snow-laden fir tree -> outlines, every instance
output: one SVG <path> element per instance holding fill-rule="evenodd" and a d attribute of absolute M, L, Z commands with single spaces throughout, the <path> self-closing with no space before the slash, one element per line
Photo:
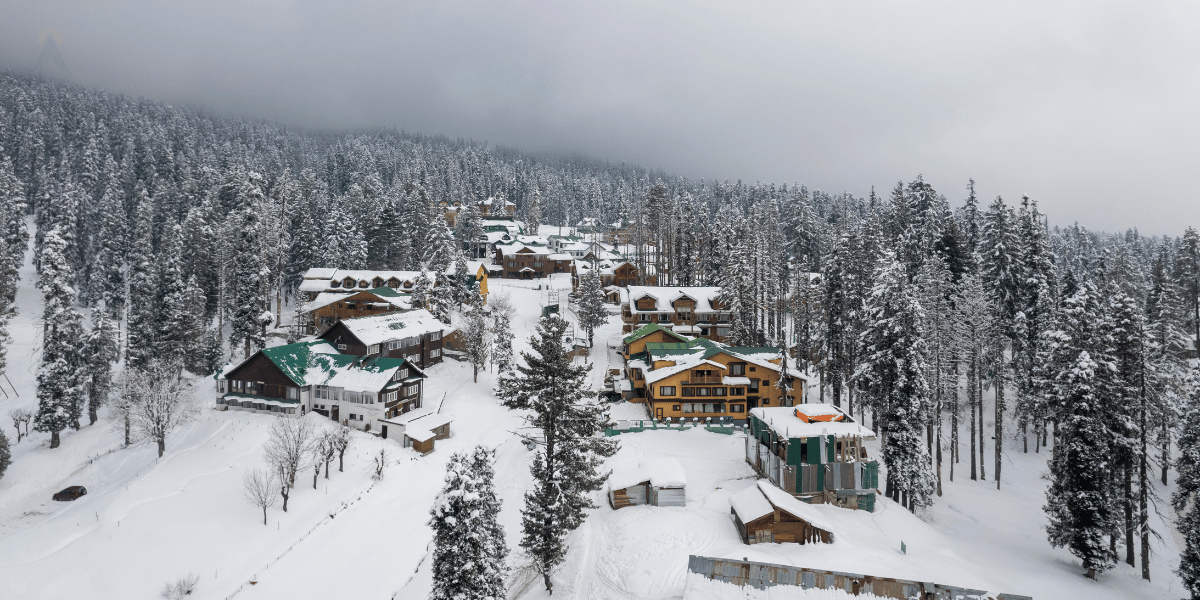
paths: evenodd
<path fill-rule="evenodd" d="M 511 317 L 509 310 L 498 310 L 494 300 L 492 304 L 493 318 L 493 343 L 492 362 L 496 364 L 498 374 L 511 373 L 514 361 L 513 341 L 514 335 L 512 331 L 510 321 Z"/>
<path fill-rule="evenodd" d="M 540 190 L 534 186 L 533 192 L 525 199 L 525 233 L 528 235 L 537 235 L 539 227 L 542 222 L 542 200 Z M 500 210 L 503 210 L 504 198 L 498 198 Z"/>
<path fill-rule="evenodd" d="M 157 334 L 154 341 L 156 358 L 170 362 L 183 364 L 191 344 L 189 337 L 193 332 L 188 330 L 193 326 L 188 305 L 187 290 L 182 271 L 182 256 L 183 252 L 181 230 L 177 224 L 164 231 L 157 257 L 157 304 L 159 308 L 155 330 Z"/>
<path fill-rule="evenodd" d="M 992 305 L 983 285 L 982 278 L 974 273 L 968 273 L 963 276 L 960 286 L 961 294 L 956 306 L 956 318 L 961 327 L 957 352 L 964 358 L 966 394 L 969 416 L 970 479 L 974 481 L 984 476 L 983 464 L 982 397 L 984 375 L 989 356 L 990 341 L 995 334 L 992 313 Z M 952 435 L 957 435 L 956 427 Z"/>
<path fill-rule="evenodd" d="M 502 528 L 498 520 L 501 506 L 495 490 L 493 465 L 494 453 L 481 445 L 469 453 L 454 453 L 447 464 L 444 487 L 432 507 L 430 524 L 434 537 L 431 600 L 503 600 L 506 596 L 505 578 L 507 571 L 505 560 L 508 552 Z"/>
<path fill-rule="evenodd" d="M 593 343 L 595 329 L 605 324 L 609 315 L 605 302 L 604 292 L 601 286 L 601 281 L 598 269 L 592 268 L 583 277 L 583 284 L 580 291 L 577 313 L 580 327 L 586 332 L 590 347 Z"/>
<path fill-rule="evenodd" d="M 82 341 L 82 319 L 74 307 L 76 294 L 69 282 L 72 278 L 70 266 L 64 253 L 68 245 L 56 229 L 44 235 L 40 260 L 42 268 L 39 280 L 44 306 L 42 317 L 43 333 L 42 355 L 37 372 L 37 387 L 38 405 L 35 418 L 35 430 L 51 433 L 50 449 L 60 446 L 60 432 L 71 424 L 77 426 L 82 407 L 86 370 L 78 349 Z"/>
<path fill-rule="evenodd" d="M 477 383 L 479 370 L 486 366 L 493 344 L 493 338 L 492 325 L 483 304 L 483 299 L 476 284 L 476 289 L 472 291 L 473 297 L 468 303 L 462 315 L 462 323 L 460 331 L 468 361 L 472 364 L 473 381 Z"/>
<path fill-rule="evenodd" d="M 417 278 L 415 279 L 411 293 L 411 304 L 414 309 L 424 309 L 433 312 L 433 305 L 435 301 L 433 295 L 434 280 L 432 275 L 426 270 L 422 269 Z"/>
<path fill-rule="evenodd" d="M 102 301 L 112 317 L 116 317 L 121 314 L 125 304 L 125 273 L 123 268 L 126 249 L 127 223 L 124 210 L 116 190 L 111 186 L 106 186 L 101 197 L 94 219 L 97 230 L 92 242 L 92 260 L 89 277 L 89 299 L 94 304 Z M 202 248 L 193 250 L 203 252 Z"/>
<path fill-rule="evenodd" d="M 983 259 L 981 273 L 985 286 L 994 304 L 994 319 L 999 336 L 994 339 L 992 382 L 995 390 L 994 401 L 994 480 L 1000 489 L 1003 445 L 1003 428 L 1007 401 L 1006 392 L 1010 366 L 1006 357 L 1021 351 L 1018 315 L 1021 305 L 1023 272 L 1014 212 L 998 195 L 984 215 L 984 227 L 980 253 Z"/>
<path fill-rule="evenodd" d="M 862 381 L 869 401 L 881 418 L 883 461 L 887 468 L 887 493 L 911 511 L 930 504 L 936 483 L 925 444 L 922 417 L 931 395 L 926 377 L 928 360 L 927 349 L 920 327 L 924 314 L 903 267 L 891 251 L 885 251 L 872 277 L 875 284 L 866 306 L 869 326 L 862 336 L 863 357 L 857 377 Z"/>
<path fill-rule="evenodd" d="M 226 271 L 225 285 L 227 289 L 226 300 L 230 318 L 230 351 L 241 349 L 245 358 L 264 346 L 259 318 L 267 308 L 267 268 L 262 262 L 261 241 L 261 222 L 256 204 L 252 204 L 228 217 L 226 233 L 230 242 L 230 264 Z"/>
<path fill-rule="evenodd" d="M 89 424 L 93 424 L 97 421 L 99 408 L 107 401 L 112 387 L 112 366 L 119 358 L 118 334 L 115 322 L 109 317 L 105 306 L 101 303 L 92 313 L 92 328 L 88 333 L 84 343 L 84 358 L 87 364 L 89 382 L 87 408 Z"/>
<path fill-rule="evenodd" d="M 11 463 L 11 452 L 9 440 L 2 430 L 0 432 L 0 478 L 4 478 L 3 477 Z"/>
<path fill-rule="evenodd" d="M 139 367 L 154 358 L 159 306 L 157 295 L 158 282 L 153 243 L 152 216 L 152 204 L 144 189 L 139 188 L 134 230 L 129 233 L 130 242 L 127 258 L 128 309 L 126 343 L 126 364 L 132 367 Z"/>
<path fill-rule="evenodd" d="M 19 271 L 23 263 L 29 237 L 26 221 L 26 206 L 21 183 L 16 177 L 11 160 L 7 157 L 0 157 L 0 279 L 9 280 L 11 284 L 0 290 L 6 300 L 14 301 L 16 292 L 16 283 L 19 279 Z"/>
<path fill-rule="evenodd" d="M 1110 329 L 1095 288 L 1089 281 L 1083 281 L 1071 296 L 1064 299 L 1058 329 L 1047 334 L 1047 364 L 1053 365 L 1051 383 L 1046 387 L 1059 429 L 1050 464 L 1050 484 L 1046 492 L 1049 542 L 1056 547 L 1064 547 L 1081 560 L 1089 578 L 1112 567 L 1116 559 L 1108 538 L 1116 533 L 1120 525 L 1118 505 L 1109 480 L 1116 467 L 1112 450 L 1115 440 L 1105 413 L 1112 411 L 1115 384 Z"/>
<path fill-rule="evenodd" d="M 1176 572 L 1183 581 L 1191 600 L 1200 600 L 1200 366 L 1195 366 L 1191 374 L 1191 392 L 1183 407 L 1182 422 L 1177 443 L 1179 454 L 1174 465 L 1177 471 L 1176 480 L 1177 489 L 1172 496 L 1172 505 L 1177 514 L 1176 527 L 1185 542 L 1180 558 L 1180 563 Z"/>
<path fill-rule="evenodd" d="M 475 290 L 477 282 L 476 277 L 476 273 L 470 271 L 467 261 L 465 252 L 459 251 L 455 253 L 453 285 L 454 283 L 454 302 L 455 306 L 459 307 L 472 301 L 472 295 L 477 293 Z"/>
<path fill-rule="evenodd" d="M 587 495 L 601 488 L 609 475 L 600 471 L 602 459 L 613 455 L 617 449 L 616 442 L 601 435 L 609 423 L 607 409 L 597 403 L 594 391 L 587 388 L 585 381 L 591 366 L 575 366 L 563 342 L 568 323 L 556 315 L 548 315 L 539 321 L 536 333 L 530 340 L 531 351 L 520 353 L 525 365 L 515 365 L 516 373 L 510 378 L 502 379 L 500 395 L 506 407 L 526 411 L 526 423 L 541 431 L 540 447 L 535 455 L 531 469 L 535 488 L 525 494 L 525 507 L 522 512 L 522 548 L 531 560 L 533 569 L 542 577 L 547 590 L 552 591 L 551 575 L 565 557 L 567 549 L 565 537 L 583 523 L 585 509 L 596 507 Z"/>

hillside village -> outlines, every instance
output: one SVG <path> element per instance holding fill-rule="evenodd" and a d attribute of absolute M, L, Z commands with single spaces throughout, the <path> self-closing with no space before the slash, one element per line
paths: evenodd
<path fill-rule="evenodd" d="M 1033 200 L 981 207 L 973 189 L 959 208 L 918 175 L 886 197 L 835 196 L 803 188 L 666 180 L 621 166 L 527 161 L 485 146 L 382 133 L 275 155 L 267 150 L 310 135 L 244 124 L 0 74 L 0 82 L 60 111 L 8 111 L 18 93 L 0 99 L 0 412 L 11 419 L 0 440 L 0 597 L 450 598 L 452 588 L 474 598 L 712 600 L 863 597 L 904 600 L 1155 599 L 1182 595 L 1196 547 L 1200 402 L 1195 379 L 1200 287 L 1200 233 L 1173 239 L 1051 228 Z M 86 136 L 65 116 L 98 107 L 195 134 L 177 147 L 86 119 Z M 9 120 L 52 137 L 15 136 Z M 242 143 L 248 130 L 277 143 Z"/>

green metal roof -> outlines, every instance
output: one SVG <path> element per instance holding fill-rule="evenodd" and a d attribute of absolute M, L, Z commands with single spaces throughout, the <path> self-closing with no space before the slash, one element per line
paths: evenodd
<path fill-rule="evenodd" d="M 314 352 L 313 348 L 319 345 L 330 345 L 325 340 L 303 342 L 267 348 L 260 351 L 290 379 L 299 386 L 305 386 L 305 374 L 314 357 L 323 353 Z"/>
<path fill-rule="evenodd" d="M 405 359 L 385 357 L 363 357 L 351 355 L 326 353 L 314 351 L 314 347 L 329 344 L 323 340 L 298 343 L 262 349 L 263 354 L 293 382 L 299 386 L 310 385 L 307 376 L 310 369 L 317 369 L 329 373 L 339 370 L 353 368 L 367 372 L 376 373 L 405 366 Z M 408 365 L 424 376 L 424 372 L 411 363 Z"/>
<path fill-rule="evenodd" d="M 367 291 L 381 297 L 402 297 L 409 296 L 412 294 L 402 293 L 388 286 L 383 286 L 365 290 Z"/>
<path fill-rule="evenodd" d="M 683 342 L 687 343 L 687 338 L 682 336 L 662 327 L 657 323 L 651 323 L 640 328 L 628 335 L 624 337 L 623 342 L 629 344 L 656 331 L 661 331 Z"/>

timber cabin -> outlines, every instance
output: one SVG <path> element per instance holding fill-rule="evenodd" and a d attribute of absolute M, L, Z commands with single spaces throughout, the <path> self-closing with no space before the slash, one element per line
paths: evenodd
<path fill-rule="evenodd" d="M 646 402 L 653 419 L 731 420 L 735 423 L 744 423 L 748 412 L 758 407 L 789 407 L 803 401 L 804 378 L 795 373 L 784 373 L 779 348 L 732 347 L 701 338 L 682 343 L 645 342 L 643 353 L 631 354 L 626 363 L 626 378 L 631 383 L 630 402 Z M 778 385 L 782 377 L 790 389 L 786 394 Z"/>
<path fill-rule="evenodd" d="M 515 279 L 537 279 L 547 277 L 556 273 L 573 273 L 575 259 L 568 254 L 555 252 L 547 246 L 523 243 L 518 241 L 511 244 L 497 244 L 495 248 L 494 263 L 502 268 L 504 278 Z"/>
<path fill-rule="evenodd" d="M 407 311 L 386 313 L 381 315 L 351 318 L 339 321 L 319 335 L 318 339 L 328 342 L 339 352 L 357 356 L 402 358 L 423 368 L 442 362 L 443 336 L 449 326 L 439 321 L 423 308 Z"/>
<path fill-rule="evenodd" d="M 713 341 L 724 341 L 730 330 L 730 310 L 717 298 L 721 292 L 721 287 L 664 287 L 627 286 L 626 298 L 622 305 L 623 333 L 628 334 L 644 326 L 654 323 L 684 335 L 707 338 Z"/>
<path fill-rule="evenodd" d="M 399 310 L 411 310 L 411 294 L 402 293 L 390 287 L 385 286 L 362 291 L 348 293 L 321 292 L 311 301 L 300 308 L 308 318 L 305 332 L 309 335 L 325 330 L 343 319 L 377 315 Z"/>
<path fill-rule="evenodd" d="M 603 287 L 625 288 L 626 286 L 644 284 L 652 286 L 658 284 L 653 265 L 647 265 L 646 269 L 647 273 L 644 279 L 639 275 L 638 268 L 630 261 L 619 259 L 583 260 L 576 260 L 572 280 L 573 289 L 577 291 L 582 286 L 583 278 L 591 272 L 594 261 Z M 611 302 L 619 302 L 619 294 L 606 295 Z"/>
<path fill-rule="evenodd" d="M 800 501 L 764 480 L 759 480 L 756 484 L 730 497 L 731 513 L 736 528 L 743 542 L 749 545 L 760 543 L 831 543 L 835 540 L 833 530 L 820 513 L 820 509 Z"/>
<path fill-rule="evenodd" d="M 643 462 L 637 469 L 612 474 L 608 482 L 610 505 L 615 509 L 636 505 L 673 506 L 681 507 L 686 506 L 686 477 L 682 468 L 676 458 L 664 458 Z"/>
<path fill-rule="evenodd" d="M 341 354 L 326 341 L 312 341 L 267 348 L 259 351 L 240 363 L 229 367 L 217 377 L 217 408 L 222 409 L 301 415 L 312 412 L 359 429 L 379 431 L 382 437 L 387 437 L 389 424 L 386 420 L 421 408 L 425 374 L 419 367 L 404 359 L 381 357 L 365 357 Z"/>
<path fill-rule="evenodd" d="M 811 503 L 827 503 L 847 508 L 873 511 L 878 478 L 878 462 L 868 460 L 863 441 L 875 439 L 875 434 L 831 404 L 800 404 L 794 407 L 759 407 L 751 410 L 746 445 L 746 461 L 760 474 L 788 493 Z"/>

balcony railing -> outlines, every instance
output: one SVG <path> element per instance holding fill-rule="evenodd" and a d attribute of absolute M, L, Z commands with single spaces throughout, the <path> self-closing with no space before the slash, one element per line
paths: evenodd
<path fill-rule="evenodd" d="M 721 384 L 723 379 L 719 376 L 693 376 L 695 375 L 689 377 L 689 382 L 683 385 L 708 384 Z"/>

